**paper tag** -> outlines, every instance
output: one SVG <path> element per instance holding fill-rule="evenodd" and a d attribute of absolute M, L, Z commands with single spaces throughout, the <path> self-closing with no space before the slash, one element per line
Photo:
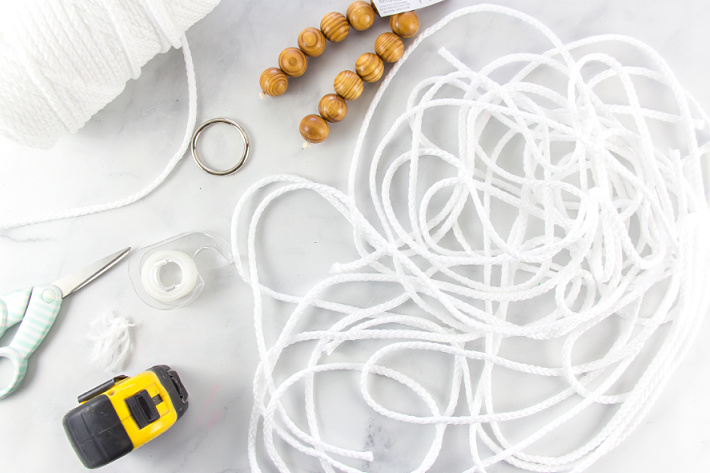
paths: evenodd
<path fill-rule="evenodd" d="M 443 1 L 444 0 L 372 0 L 380 16 L 384 17 L 403 12 L 420 9 Z"/>

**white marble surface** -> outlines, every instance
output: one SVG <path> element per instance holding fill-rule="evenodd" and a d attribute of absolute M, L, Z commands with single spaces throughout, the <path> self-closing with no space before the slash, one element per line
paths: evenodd
<path fill-rule="evenodd" d="M 225 1 L 187 33 L 196 65 L 198 88 L 198 122 L 221 115 L 240 121 L 252 138 L 252 154 L 246 168 L 231 177 L 210 177 L 186 157 L 158 190 L 136 204 L 110 212 L 0 232 L 0 288 L 4 291 L 49 281 L 91 260 L 125 246 L 142 247 L 186 231 L 212 231 L 228 237 L 231 213 L 242 192 L 259 178 L 276 173 L 292 173 L 344 189 L 352 146 L 374 87 L 350 107 L 347 120 L 333 128 L 327 142 L 304 152 L 297 128 L 301 116 L 312 111 L 333 76 L 369 47 L 375 33 L 337 45 L 305 76 L 292 82 L 289 94 L 278 99 L 259 100 L 257 79 L 263 69 L 274 64 L 281 48 L 294 44 L 297 33 L 307 25 L 316 25 L 326 11 L 345 11 L 350 1 Z M 92 347 L 86 337 L 91 320 L 109 310 L 134 320 L 135 349 L 124 371 L 133 375 L 155 364 L 169 364 L 179 371 L 191 396 L 188 414 L 165 435 L 102 470 L 108 472 L 247 472 L 246 440 L 256 356 L 249 289 L 232 273 L 190 306 L 169 312 L 149 308 L 134 295 L 125 263 L 66 300 L 55 327 L 32 359 L 22 388 L 0 403 L 0 470 L 8 472 L 81 471 L 82 467 L 64 436 L 60 419 L 74 405 L 76 396 L 111 376 L 87 361 Z M 138 191 L 160 172 L 181 139 L 186 113 L 186 87 L 182 55 L 173 50 L 150 61 L 139 79 L 128 83 L 125 92 L 98 114 L 77 135 L 64 137 L 52 150 L 34 150 L 0 140 L 0 221 L 112 200 Z M 599 33 L 624 33 L 642 39 L 661 53 L 705 109 L 710 109 L 709 3 L 699 0 L 511 0 L 499 2 L 536 16 L 567 41 Z M 593 473 L 630 472 L 706 471 L 710 465 L 710 343 L 710 326 L 705 322 L 693 348 L 650 413 L 628 440 L 588 470 Z M 424 28 L 458 7 L 477 3 L 469 0 L 448 0 L 420 12 Z M 272 257 L 281 272 L 293 271 L 296 258 L 285 249 Z M 471 48 L 486 51 L 496 48 L 473 31 Z M 371 471 L 398 471 L 396 461 L 384 467 L 373 464 Z M 511 45 L 526 41 L 523 30 L 508 37 Z"/>

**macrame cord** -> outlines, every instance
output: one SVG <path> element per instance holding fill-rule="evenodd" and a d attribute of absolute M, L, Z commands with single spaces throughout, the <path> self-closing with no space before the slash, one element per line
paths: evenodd
<path fill-rule="evenodd" d="M 358 436 L 350 415 L 321 419 L 318 402 L 328 395 L 326 375 L 351 373 L 353 388 L 372 411 L 368 416 L 413 426 L 429 426 L 427 449 L 403 448 L 413 458 L 409 472 L 435 471 L 447 441 L 444 434 L 460 425 L 466 429 L 469 463 L 457 471 L 495 472 L 503 461 L 521 470 L 537 472 L 582 472 L 621 442 L 646 415 L 690 345 L 707 310 L 708 206 L 702 178 L 702 159 L 707 159 L 709 119 L 656 52 L 636 39 L 618 35 L 599 36 L 565 44 L 537 20 L 515 10 L 493 5 L 480 5 L 456 11 L 423 33 L 394 67 L 373 99 L 355 145 L 347 192 L 291 175 L 269 176 L 251 186 L 234 209 L 231 238 L 238 272 L 252 288 L 259 363 L 254 382 L 254 402 L 248 440 L 251 471 L 260 472 L 266 458 L 280 472 L 301 471 L 293 459 L 313 459 L 325 473 L 373 471 L 393 463 L 369 450 L 343 446 L 328 440 L 326 426 Z M 333 265 L 331 273 L 301 296 L 263 283 L 259 262 L 263 219 L 282 198 L 294 203 L 306 191 L 321 197 L 350 224 L 358 260 Z M 395 78 L 421 43 L 451 22 L 466 15 L 502 15 L 531 26 L 553 45 L 547 53 L 511 53 L 474 72 L 445 48 L 438 51 L 454 71 L 424 79 L 411 92 L 405 109 L 374 146 L 371 126 Z M 606 409 L 582 441 L 570 446 L 555 440 L 591 409 Z M 437 135 L 428 131 L 444 113 L 454 121 L 458 145 L 437 144 Z M 385 300 L 354 305 L 338 295 L 368 282 L 368 294 L 387 293 Z M 650 108 L 641 92 L 647 82 L 673 98 L 668 110 Z M 603 50 L 611 45 L 631 48 L 652 66 L 626 65 Z M 448 360 L 435 383 L 416 371 L 416 365 L 436 354 Z M 499 408 L 500 376 L 516 379 L 517 408 Z M 532 342 L 548 355 L 543 363 L 516 358 L 516 348 Z M 586 356 L 581 349 L 601 326 L 616 331 Z M 556 388 L 544 396 L 526 396 L 527 390 L 544 381 Z M 401 394 L 384 398 L 376 393 L 385 381 L 399 387 Z M 290 313 L 266 312 L 274 300 L 291 304 Z M 502 207 L 515 215 L 507 227 L 501 225 L 496 212 Z M 393 359 L 406 356 L 409 370 L 395 366 Z M 397 399 L 416 398 L 419 412 Z M 308 353 L 298 363 L 291 353 Z M 527 426 L 516 435 L 510 425 Z M 615 91 L 617 100 L 604 99 Z"/>

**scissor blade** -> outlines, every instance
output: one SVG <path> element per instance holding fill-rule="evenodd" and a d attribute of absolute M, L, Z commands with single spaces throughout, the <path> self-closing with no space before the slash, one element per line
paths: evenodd
<path fill-rule="evenodd" d="M 121 260 L 132 249 L 128 247 L 104 258 L 86 267 L 60 279 L 52 284 L 61 290 L 63 298 L 83 287 L 101 275 Z"/>

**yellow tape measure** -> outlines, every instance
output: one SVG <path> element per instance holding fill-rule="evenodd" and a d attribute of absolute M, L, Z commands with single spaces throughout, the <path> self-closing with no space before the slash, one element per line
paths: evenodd
<path fill-rule="evenodd" d="M 119 376 L 79 396 L 80 405 L 68 412 L 63 419 L 63 425 L 72 446 L 86 468 L 96 468 L 107 464 L 127 454 L 168 430 L 184 413 L 188 406 L 188 394 L 177 373 L 166 365 L 158 365 L 133 377 Z"/>

